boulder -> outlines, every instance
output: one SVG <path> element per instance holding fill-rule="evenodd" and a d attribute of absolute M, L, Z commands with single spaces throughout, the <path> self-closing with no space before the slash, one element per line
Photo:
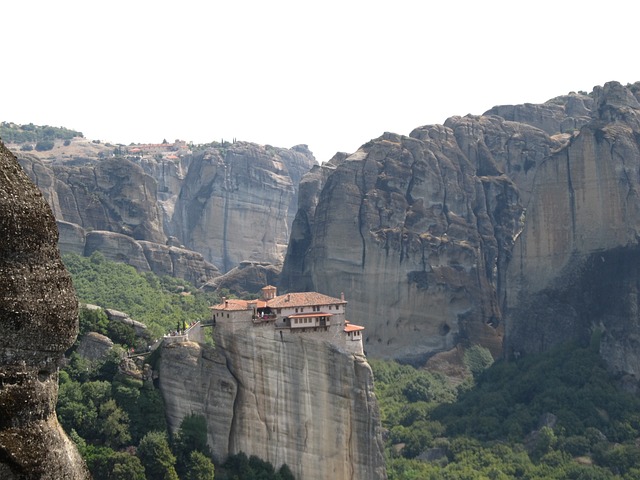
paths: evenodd
<path fill-rule="evenodd" d="M 89 332 L 82 336 L 79 342 L 77 353 L 81 356 L 92 362 L 99 362 L 106 359 L 114 344 L 110 338 L 96 332 Z"/>

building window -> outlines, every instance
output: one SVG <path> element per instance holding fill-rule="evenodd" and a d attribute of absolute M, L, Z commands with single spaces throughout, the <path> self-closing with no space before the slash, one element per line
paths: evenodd
<path fill-rule="evenodd" d="M 295 313 L 298 313 L 298 308 L 295 308 Z"/>

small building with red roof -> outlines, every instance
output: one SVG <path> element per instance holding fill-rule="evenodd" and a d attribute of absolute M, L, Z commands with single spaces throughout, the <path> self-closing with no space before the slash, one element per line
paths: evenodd
<path fill-rule="evenodd" d="M 347 301 L 344 298 L 344 294 L 337 298 L 314 292 L 297 292 L 278 295 L 276 287 L 268 285 L 262 288 L 262 295 L 260 299 L 252 300 L 230 299 L 224 298 L 220 304 L 210 307 L 212 311 L 212 318 L 214 325 L 226 328 L 238 329 L 261 325 L 271 325 L 273 329 L 281 330 L 281 337 L 284 332 L 291 333 L 306 333 L 339 332 L 340 335 L 328 335 L 327 339 L 338 338 L 342 340 L 342 346 L 355 353 L 363 354 L 362 339 L 362 334 L 364 327 L 352 324 L 345 319 Z"/>

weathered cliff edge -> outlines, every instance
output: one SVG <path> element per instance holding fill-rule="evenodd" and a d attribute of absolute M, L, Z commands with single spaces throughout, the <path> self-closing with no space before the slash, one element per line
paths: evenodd
<path fill-rule="evenodd" d="M 640 375 L 640 306 L 638 302 L 638 267 L 640 212 L 640 129 L 639 84 L 625 86 L 613 81 L 588 93 L 571 93 L 539 105 L 497 106 L 481 116 L 451 117 L 444 124 L 417 128 L 407 137 L 388 133 L 362 146 L 355 154 L 339 156 L 309 173 L 301 182 L 301 198 L 279 287 L 285 290 L 320 290 L 332 295 L 349 290 L 352 321 L 366 324 L 365 350 L 370 355 L 420 361 L 458 344 L 480 343 L 500 355 L 504 340 L 505 351 L 535 352 L 569 340 L 587 342 L 595 328 L 603 331 L 602 353 L 614 370 Z"/>
<path fill-rule="evenodd" d="M 57 247 L 57 232 L 53 215 L 37 188 L 31 183 L 18 164 L 14 156 L 0 142 L 0 327 L 2 331 L 0 338 L 0 477 L 4 479 L 89 479 L 89 474 L 75 446 L 67 437 L 58 422 L 55 411 L 58 389 L 58 365 L 64 353 L 72 344 L 77 334 L 77 305 L 70 277 L 62 264 Z"/>
<path fill-rule="evenodd" d="M 216 326 L 216 350 L 191 342 L 175 343 L 162 347 L 159 378 L 170 428 L 176 430 L 184 416 L 193 413 L 203 415 L 207 420 L 209 436 L 208 441 L 217 460 L 223 460 L 229 454 L 243 452 L 256 455 L 278 466 L 286 463 L 297 478 L 308 480 L 342 479 L 365 480 L 386 478 L 379 412 L 373 389 L 373 376 L 365 357 L 340 350 L 332 344 L 315 337 L 313 333 L 305 334 L 284 331 L 282 336 L 270 325 L 227 330 Z"/>

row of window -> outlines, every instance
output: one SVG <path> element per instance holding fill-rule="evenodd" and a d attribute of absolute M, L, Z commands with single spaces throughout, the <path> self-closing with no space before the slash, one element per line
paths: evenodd
<path fill-rule="evenodd" d="M 309 318 L 300 318 L 302 319 L 294 318 L 296 319 L 292 319 L 294 324 L 300 324 L 315 323 L 315 319 Z M 321 321 L 326 320 L 326 317 L 321 317 Z"/>
<path fill-rule="evenodd" d="M 304 307 L 296 307 L 295 309 L 295 313 L 304 313 Z M 313 306 L 311 307 L 313 312 L 320 312 L 321 308 L 320 306 Z M 329 305 L 327 310 L 332 310 L 333 306 L 334 305 Z M 336 304 L 334 309 L 338 310 L 339 308 Z M 280 309 L 278 309 L 278 313 L 280 313 Z"/>

